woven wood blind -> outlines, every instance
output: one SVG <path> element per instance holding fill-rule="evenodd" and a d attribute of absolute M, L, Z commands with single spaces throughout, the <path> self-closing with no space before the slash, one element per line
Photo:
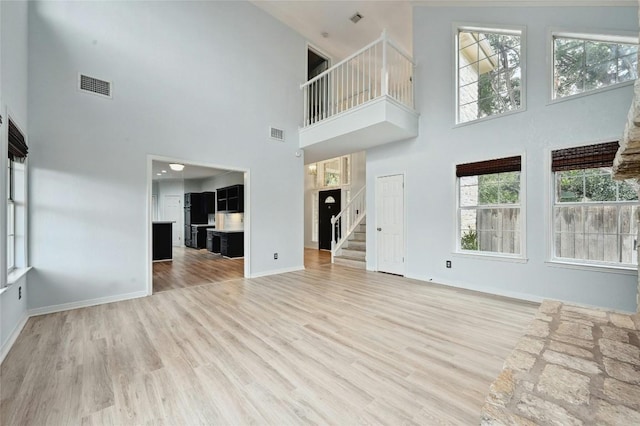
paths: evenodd
<path fill-rule="evenodd" d="M 478 162 L 462 164 L 456 166 L 456 173 L 457 177 L 473 176 L 499 173 L 521 171 L 521 155 L 512 157 L 490 160 Z"/>
<path fill-rule="evenodd" d="M 603 143 L 579 147 L 556 150 L 552 152 L 552 172 L 602 167 L 611 167 L 619 145 L 617 141 L 615 142 Z"/>
<path fill-rule="evenodd" d="M 16 125 L 9 118 L 8 152 L 8 156 L 11 160 L 18 161 L 22 162 L 27 157 L 28 149 L 25 139 L 24 135 L 20 131 Z"/>

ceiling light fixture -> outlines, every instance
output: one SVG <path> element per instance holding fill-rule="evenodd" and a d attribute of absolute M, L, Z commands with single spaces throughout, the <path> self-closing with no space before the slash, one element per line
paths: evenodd
<path fill-rule="evenodd" d="M 160 171 L 163 173 L 167 173 L 167 171 L 165 170 Z"/>
<path fill-rule="evenodd" d="M 185 167 L 184 164 L 176 163 L 172 163 L 169 165 L 172 170 L 177 171 L 182 171 L 184 168 Z"/>
<path fill-rule="evenodd" d="M 158 177 L 159 176 L 163 175 L 161 173 L 157 173 Z"/>
<path fill-rule="evenodd" d="M 322 32 L 321 35 L 323 38 L 327 38 L 329 37 L 329 33 L 325 31 L 326 32 Z"/>
<path fill-rule="evenodd" d="M 363 17 L 359 12 L 356 12 L 354 15 L 349 18 L 354 24 L 358 23 Z"/>

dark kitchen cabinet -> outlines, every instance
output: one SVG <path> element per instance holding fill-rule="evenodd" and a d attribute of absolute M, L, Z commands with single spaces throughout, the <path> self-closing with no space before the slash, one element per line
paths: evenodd
<path fill-rule="evenodd" d="M 217 194 L 217 212 L 244 212 L 244 185 L 234 185 L 223 188 L 219 188 L 216 190 Z"/>
<path fill-rule="evenodd" d="M 184 234 L 184 239 L 186 247 L 200 248 L 204 248 L 206 239 L 206 234 L 199 235 L 194 235 L 191 226 L 195 224 L 207 224 L 209 220 L 209 215 L 215 213 L 215 192 L 192 193 L 185 193 L 184 200 L 184 225 L 185 229 Z"/>
<path fill-rule="evenodd" d="M 220 253 L 220 239 L 219 235 L 214 235 L 214 230 L 207 229 L 207 238 L 206 247 L 209 252 L 216 253 Z"/>
<path fill-rule="evenodd" d="M 212 252 L 219 253 L 223 256 L 231 258 L 244 256 L 244 231 L 227 231 L 207 230 L 207 249 Z"/>

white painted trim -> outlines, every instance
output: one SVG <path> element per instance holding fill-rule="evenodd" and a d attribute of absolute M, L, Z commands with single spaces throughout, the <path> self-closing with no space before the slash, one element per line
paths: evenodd
<path fill-rule="evenodd" d="M 413 0 L 409 2 L 414 6 L 435 7 L 634 7 L 638 5 L 636 0 L 545 0 Z"/>
<path fill-rule="evenodd" d="M 572 262 L 569 260 L 565 261 L 557 259 L 549 260 L 544 263 L 550 267 L 554 267 L 572 269 L 593 272 L 622 274 L 623 275 L 638 275 L 638 271 L 637 267 L 634 268 L 626 266 L 622 266 L 601 264 L 596 264 L 582 263 L 578 261 Z"/>
<path fill-rule="evenodd" d="M 23 316 L 11 333 L 9 337 L 2 347 L 0 351 L 0 366 L 16 341 L 30 317 L 25 311 Z"/>
<path fill-rule="evenodd" d="M 527 27 L 523 25 L 495 24 L 488 24 L 465 22 L 453 22 L 452 27 L 454 70 L 453 68 L 454 82 L 454 115 L 453 128 L 463 127 L 469 125 L 515 114 L 521 113 L 527 111 Z M 520 108 L 514 110 L 496 114 L 464 122 L 459 122 L 459 53 L 458 34 L 461 29 L 471 29 L 481 31 L 485 30 L 491 33 L 512 32 L 520 32 L 520 66 L 521 70 L 520 99 Z"/>
<path fill-rule="evenodd" d="M 14 269 L 8 274 L 7 279 L 7 288 L 19 281 L 22 277 L 26 276 L 28 272 L 33 268 L 29 266 L 30 267 L 22 268 L 16 268 Z M 0 293 L 1 295 L 1 290 Z"/>
<path fill-rule="evenodd" d="M 445 279 L 435 278 L 430 278 L 419 275 L 405 276 L 408 278 L 424 282 L 428 284 L 432 283 L 434 284 L 457 288 L 460 288 L 489 295 L 505 297 L 529 302 L 540 303 L 546 298 L 530 294 L 503 290 L 490 287 L 481 287 L 481 288 L 457 281 L 449 281 Z"/>
<path fill-rule="evenodd" d="M 554 62 L 555 52 L 553 40 L 555 36 L 582 39 L 592 39 L 596 41 L 600 41 L 616 43 L 626 43 L 616 39 L 622 39 L 629 38 L 634 39 L 633 43 L 638 44 L 638 33 L 636 32 L 605 29 L 571 29 L 564 27 L 548 27 L 546 33 L 546 49 L 547 85 L 547 106 L 596 94 L 629 86 L 634 84 L 635 80 L 619 83 L 615 83 L 604 87 L 586 91 L 578 94 L 554 98 L 555 89 L 553 84 L 554 78 Z"/>
<path fill-rule="evenodd" d="M 305 270 L 305 268 L 303 264 L 302 266 L 298 266 L 294 267 L 272 270 L 257 273 L 252 275 L 250 278 L 256 278 L 274 275 L 293 272 Z"/>
<path fill-rule="evenodd" d="M 373 256 L 374 264 L 372 271 L 379 272 L 378 265 L 378 233 L 377 231 L 379 218 L 377 213 L 378 211 L 378 179 L 385 177 L 398 176 L 403 176 L 403 182 L 402 194 L 403 212 L 403 271 L 402 276 L 406 277 L 408 259 L 407 240 L 407 231 L 408 213 L 406 196 L 408 192 L 406 186 L 407 185 L 406 170 L 405 171 L 396 173 L 389 173 L 376 176 L 374 182 L 374 203 L 373 208 L 375 213 L 374 236 L 374 242 L 375 256 Z M 369 239 L 368 234 L 365 238 Z"/>
<path fill-rule="evenodd" d="M 455 215 L 456 239 L 452 254 L 461 257 L 478 258 L 490 260 L 498 260 L 509 261 L 519 263 L 528 263 L 527 250 L 527 164 L 527 160 L 526 151 L 512 152 L 507 152 L 499 157 L 489 158 L 483 158 L 475 157 L 470 160 L 461 160 L 456 164 L 452 165 L 455 182 Z M 520 228 L 521 253 L 516 255 L 511 255 L 492 252 L 482 252 L 462 251 L 460 244 L 461 240 L 460 219 L 460 180 L 456 175 L 456 168 L 457 164 L 461 164 L 509 157 L 514 156 L 521 156 L 520 195 L 520 217 L 521 221 Z"/>
<path fill-rule="evenodd" d="M 201 167 L 205 167 L 243 173 L 244 175 L 244 269 L 244 277 L 250 279 L 251 275 L 251 202 L 250 169 L 229 166 L 225 165 L 205 163 L 186 159 L 147 154 L 147 190 L 146 215 L 147 227 L 146 262 L 147 266 L 146 287 L 146 295 L 153 295 L 153 272 L 152 249 L 152 224 L 153 220 L 152 213 L 152 194 L 153 176 L 152 167 L 153 161 L 158 161 L 171 163 L 174 162 Z"/>
<path fill-rule="evenodd" d="M 59 312 L 75 309 L 105 304 L 149 296 L 145 290 L 135 292 L 86 300 L 56 305 L 47 306 L 28 310 L 29 317 L 42 315 Z"/>

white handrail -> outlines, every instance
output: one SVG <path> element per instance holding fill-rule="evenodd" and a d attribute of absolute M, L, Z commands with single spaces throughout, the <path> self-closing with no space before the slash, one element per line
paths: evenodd
<path fill-rule="evenodd" d="M 362 221 L 366 215 L 366 186 L 363 186 L 352 199 L 342 210 L 338 215 L 332 216 L 331 221 L 332 236 L 331 239 L 331 262 L 334 263 L 335 256 L 338 251 L 357 227 Z M 338 223 L 340 231 L 339 237 L 336 241 L 336 223 Z"/>
<path fill-rule="evenodd" d="M 304 116 L 303 127 L 309 126 L 383 96 L 388 96 L 413 109 L 414 107 L 413 61 L 401 48 L 387 37 L 385 30 L 379 38 L 300 86 L 304 93 Z"/>

